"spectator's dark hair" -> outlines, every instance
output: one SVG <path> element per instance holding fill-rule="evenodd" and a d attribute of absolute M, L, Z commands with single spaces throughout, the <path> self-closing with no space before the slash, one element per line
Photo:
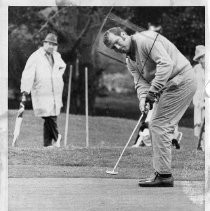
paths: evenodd
<path fill-rule="evenodd" d="M 127 34 L 122 28 L 118 27 L 114 27 L 112 28 L 111 28 L 104 33 L 103 41 L 104 43 L 108 48 L 112 48 L 113 43 L 110 42 L 109 37 L 109 33 L 112 33 L 117 36 L 121 36 L 122 31 L 123 32 Z"/>

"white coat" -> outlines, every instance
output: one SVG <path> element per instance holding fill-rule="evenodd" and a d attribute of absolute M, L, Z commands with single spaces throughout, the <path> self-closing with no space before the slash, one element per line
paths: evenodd
<path fill-rule="evenodd" d="M 201 108 L 204 107 L 204 101 L 205 85 L 205 75 L 204 70 L 200 64 L 198 64 L 194 66 L 194 69 L 193 67 L 196 76 L 197 82 L 197 89 L 195 94 L 193 98 L 193 102 L 194 106 Z"/>
<path fill-rule="evenodd" d="M 210 80 L 208 80 L 205 86 L 205 97 L 210 98 Z"/>
<path fill-rule="evenodd" d="M 205 77 L 204 70 L 200 64 L 198 64 L 193 67 L 196 76 L 197 84 L 197 89 L 195 94 L 193 98 L 194 110 L 194 134 L 195 136 L 199 136 L 200 131 L 202 122 L 204 118 L 205 113 L 204 110 L 205 102 L 204 102 L 205 84 Z"/>
<path fill-rule="evenodd" d="M 41 47 L 30 56 L 27 62 L 24 70 L 22 74 L 21 83 L 21 92 L 26 91 L 24 92 L 30 93 L 31 91 L 32 103 L 33 107 L 35 116 L 41 117 L 46 116 L 56 116 L 60 114 L 60 110 L 63 105 L 62 102 L 62 95 L 64 83 L 62 77 L 66 67 L 66 65 L 62 59 L 60 54 L 58 52 L 54 52 L 53 55 L 54 63 L 53 68 L 50 64 L 47 58 L 45 50 Z"/>

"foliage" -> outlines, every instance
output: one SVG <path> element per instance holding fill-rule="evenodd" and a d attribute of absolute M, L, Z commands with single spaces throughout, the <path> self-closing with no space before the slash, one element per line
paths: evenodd
<path fill-rule="evenodd" d="M 89 80 L 90 110 L 91 112 L 93 109 L 94 101 L 97 91 L 97 83 L 99 79 L 99 75 L 91 62 L 92 60 L 90 53 L 93 41 L 99 28 L 103 17 L 103 13 L 106 12 L 107 8 L 81 7 L 63 7 L 59 8 L 55 7 L 10 7 L 9 10 L 9 81 L 9 87 L 19 92 L 21 74 L 24 68 L 27 59 L 34 50 L 43 43 L 42 41 L 48 32 L 52 31 L 58 35 L 59 46 L 58 50 L 61 54 L 64 61 L 68 64 L 67 69 L 64 75 L 64 81 L 65 83 L 63 99 L 65 105 L 67 94 L 67 90 L 69 69 L 69 65 L 71 64 L 75 65 L 76 58 L 80 58 L 80 69 L 77 76 L 74 68 L 72 88 L 72 98 L 71 102 L 72 104 L 71 108 L 75 113 L 83 111 L 84 112 L 84 89 L 84 69 L 87 65 L 89 68 Z"/>
<path fill-rule="evenodd" d="M 69 69 L 70 64 L 74 64 L 72 84 L 71 112 L 76 113 L 84 113 L 84 93 L 84 71 L 85 67 L 89 67 L 89 91 L 90 107 L 89 105 L 90 114 L 94 114 L 95 104 L 95 99 L 99 90 L 99 81 L 102 74 L 105 70 L 124 71 L 125 67 L 116 62 L 111 60 L 96 52 L 93 44 L 99 45 L 99 41 L 102 37 L 96 37 L 106 14 L 107 14 L 111 7 L 9 7 L 9 26 L 8 30 L 9 36 L 9 87 L 19 93 L 20 81 L 21 75 L 28 57 L 34 51 L 42 44 L 42 41 L 48 32 L 55 32 L 58 36 L 59 46 L 58 50 L 67 64 L 67 68 L 64 75 L 64 83 L 65 83 L 63 96 L 64 106 L 64 111 L 66 103 Z M 195 46 L 199 44 L 204 44 L 205 36 L 204 34 L 205 30 L 205 7 L 114 7 L 112 11 L 115 14 L 141 27 L 147 28 L 149 22 L 156 24 L 161 24 L 163 28 L 163 34 L 171 40 L 181 50 L 191 61 L 194 55 Z M 79 71 L 77 72 L 75 66 L 77 57 L 79 60 Z M 113 55 L 107 49 L 106 54 Z M 100 47 L 104 50 L 104 46 Z"/>
<path fill-rule="evenodd" d="M 189 58 L 191 62 L 194 55 L 195 50 L 195 46 L 200 44 L 205 45 L 205 7 L 138 7 L 133 10 L 134 14 L 132 19 L 131 19 L 134 23 L 147 29 L 149 23 L 156 25 L 161 25 L 163 29 L 163 35 L 173 42 L 182 53 Z"/>
<path fill-rule="evenodd" d="M 28 28 L 31 33 L 35 32 L 38 28 L 39 30 L 39 25 L 43 23 L 43 19 L 36 13 L 38 13 L 42 10 L 43 10 L 47 7 L 28 7 L 24 6 L 22 7 L 18 7 L 10 6 L 8 9 L 9 31 L 10 33 L 10 27 L 13 26 L 20 27 L 22 24 L 27 25 Z"/>
<path fill-rule="evenodd" d="M 176 13 L 172 13 L 170 9 L 168 14 L 163 14 L 163 26 L 165 35 L 170 38 L 182 53 L 188 57 L 191 61 L 194 56 L 195 52 L 195 46 L 198 45 L 205 45 L 205 8 L 203 7 L 188 7 L 184 8 L 178 8 Z"/>

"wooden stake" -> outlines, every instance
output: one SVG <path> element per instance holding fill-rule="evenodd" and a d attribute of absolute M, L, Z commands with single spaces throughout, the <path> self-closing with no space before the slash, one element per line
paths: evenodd
<path fill-rule="evenodd" d="M 86 66 L 85 71 L 85 97 L 86 101 L 85 99 L 86 114 L 86 146 L 88 149 L 89 145 L 89 131 L 88 116 L 88 69 Z"/>
<path fill-rule="evenodd" d="M 66 117 L 65 130 L 64 145 L 65 148 L 67 145 L 68 128 L 69 117 L 70 103 L 70 101 L 71 88 L 72 72 L 72 65 L 70 65 L 69 77 L 68 88 L 67 104 L 66 113 Z"/>

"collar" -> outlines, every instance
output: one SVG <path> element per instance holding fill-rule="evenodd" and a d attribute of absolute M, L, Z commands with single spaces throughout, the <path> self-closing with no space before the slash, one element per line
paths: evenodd
<path fill-rule="evenodd" d="M 38 48 L 40 49 L 41 54 L 48 56 L 50 55 L 48 53 L 47 55 L 47 53 L 44 49 L 43 47 Z M 54 51 L 51 55 L 52 55 L 53 58 L 54 56 Z"/>
<path fill-rule="evenodd" d="M 131 43 L 129 52 L 126 54 L 126 57 L 129 57 L 131 60 L 136 61 L 135 50 L 136 50 L 135 47 L 135 45 L 136 47 L 135 42 L 132 35 L 131 36 Z"/>

